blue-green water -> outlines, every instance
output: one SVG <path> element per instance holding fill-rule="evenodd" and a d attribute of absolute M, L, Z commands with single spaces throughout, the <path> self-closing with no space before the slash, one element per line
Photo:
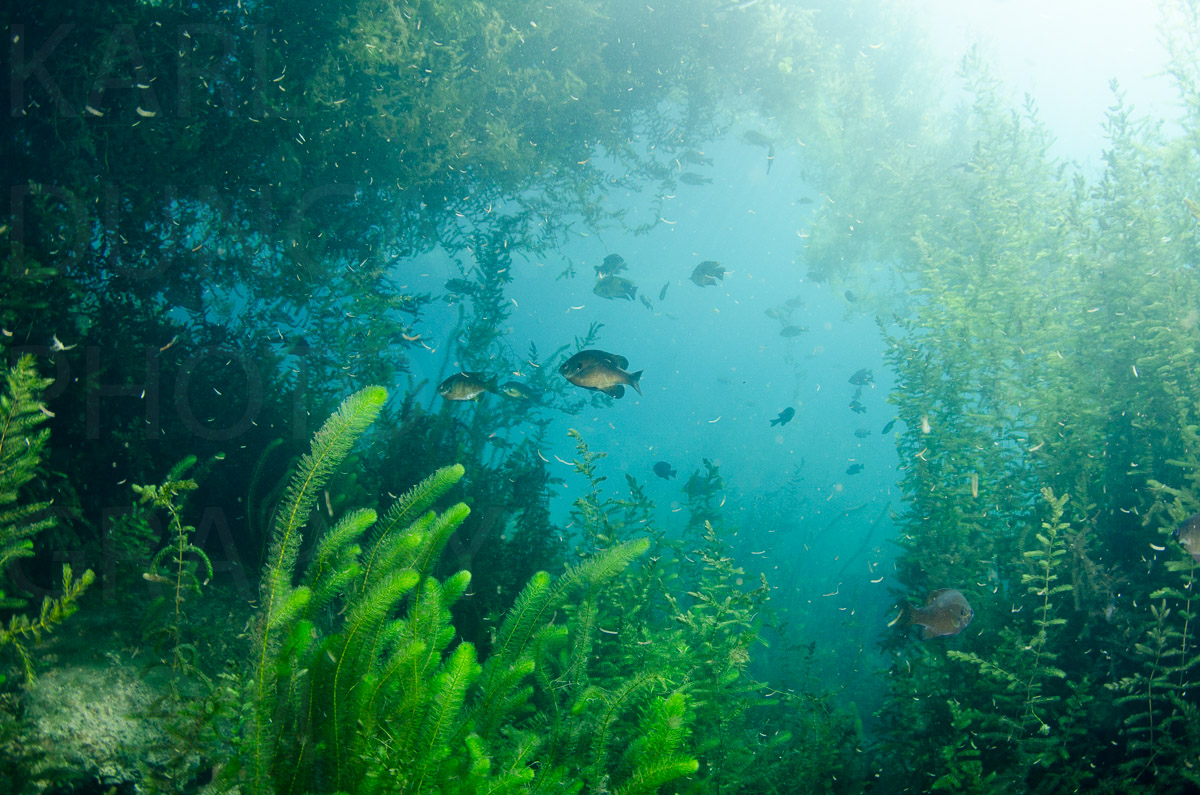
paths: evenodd
<path fill-rule="evenodd" d="M 3 151 L 10 201 L 0 220 L 0 397 L 0 792 L 330 793 L 1194 792 L 1197 748 L 1195 566 L 1200 557 L 1200 371 L 1196 359 L 1200 202 L 1200 4 L 1192 0 L 1073 8 L 1025 3 L 503 1 L 407 0 L 321 4 L 163 1 L 5 9 L 11 65 Z M 580 350 L 601 351 L 575 382 L 627 361 L 623 398 L 584 389 L 559 371 Z M 597 296 L 597 269 L 618 254 L 637 298 Z M 693 269 L 717 261 L 725 272 L 715 285 L 698 286 Z M 531 400 L 502 393 L 509 380 L 533 391 Z"/>

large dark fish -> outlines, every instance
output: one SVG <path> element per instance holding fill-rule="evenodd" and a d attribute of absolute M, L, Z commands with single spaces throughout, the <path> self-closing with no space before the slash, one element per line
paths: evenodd
<path fill-rule="evenodd" d="M 858 463 L 854 463 L 849 466 L 845 471 L 845 475 L 852 476 L 857 474 L 865 469 L 865 465 Z"/>
<path fill-rule="evenodd" d="M 594 267 L 599 277 L 615 275 L 628 268 L 621 255 L 616 254 L 607 255 L 601 265 Z"/>
<path fill-rule="evenodd" d="M 808 327 L 789 325 L 780 330 L 780 335 L 786 338 L 796 337 L 808 331 Z"/>
<path fill-rule="evenodd" d="M 677 472 L 668 462 L 660 461 L 653 465 L 653 470 L 656 475 L 664 479 L 670 479 L 675 477 Z"/>
<path fill-rule="evenodd" d="M 595 285 L 593 291 L 598 296 L 609 299 L 622 298 L 633 300 L 636 296 L 637 288 L 634 283 L 621 277 L 611 275 L 602 277 Z"/>
<path fill-rule="evenodd" d="M 466 401 L 479 399 L 484 392 L 492 391 L 491 383 L 485 374 L 476 372 L 460 372 L 447 377 L 437 388 L 437 393 L 447 401 Z"/>
<path fill-rule="evenodd" d="M 712 183 L 712 179 L 693 172 L 684 172 L 679 176 L 679 180 L 685 184 L 694 185 L 702 185 Z"/>
<path fill-rule="evenodd" d="M 795 415 L 795 407 L 787 407 L 778 414 L 777 418 L 770 421 L 770 426 L 781 425 L 779 426 L 786 425 Z"/>
<path fill-rule="evenodd" d="M 865 413 L 867 410 L 865 406 L 857 399 L 850 400 L 849 406 L 854 413 L 860 414 Z"/>
<path fill-rule="evenodd" d="M 863 368 L 857 371 L 848 379 L 850 384 L 859 385 L 874 384 L 873 374 L 871 369 Z"/>
<path fill-rule="evenodd" d="M 445 283 L 445 289 L 452 293 L 461 294 L 474 294 L 478 289 L 478 285 L 471 281 L 461 278 L 450 278 Z"/>
<path fill-rule="evenodd" d="M 1196 561 L 1200 563 L 1200 513 L 1185 520 L 1173 533 L 1172 537 L 1180 543 L 1184 548 Z"/>
<path fill-rule="evenodd" d="M 915 608 L 906 601 L 902 606 L 902 612 L 892 623 L 902 622 L 905 627 L 915 624 L 922 625 L 922 639 L 935 637 L 956 635 L 969 625 L 973 617 L 973 611 L 963 594 L 955 589 L 941 589 L 928 594 L 925 607 Z"/>
<path fill-rule="evenodd" d="M 746 130 L 742 136 L 742 140 L 746 143 L 752 145 L 765 147 L 768 149 L 767 158 L 767 172 L 769 175 L 775 155 L 775 146 L 773 140 L 757 130 Z"/>
<path fill-rule="evenodd" d="M 703 261 L 696 266 L 690 278 L 697 285 L 703 287 L 717 285 L 719 281 L 723 279 L 726 271 L 719 261 Z"/>
<path fill-rule="evenodd" d="M 640 381 L 643 371 L 633 373 L 625 372 L 629 362 L 625 357 L 593 349 L 578 352 L 560 366 L 559 371 L 572 384 L 589 390 L 598 391 L 618 399 L 624 396 L 626 385 L 631 386 L 641 395 Z"/>

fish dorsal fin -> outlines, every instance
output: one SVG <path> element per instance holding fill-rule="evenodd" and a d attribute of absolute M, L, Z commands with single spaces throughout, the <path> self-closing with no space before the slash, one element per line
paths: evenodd
<path fill-rule="evenodd" d="M 943 589 L 939 589 L 932 592 L 926 597 L 926 605 L 931 604 L 944 594 L 952 591 L 955 589 L 945 588 Z"/>

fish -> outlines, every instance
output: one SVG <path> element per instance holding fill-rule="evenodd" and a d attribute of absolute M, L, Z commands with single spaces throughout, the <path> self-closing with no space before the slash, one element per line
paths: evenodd
<path fill-rule="evenodd" d="M 311 350 L 311 345 L 304 336 L 297 335 L 292 338 L 288 347 L 285 352 L 287 355 L 302 356 L 306 356 Z"/>
<path fill-rule="evenodd" d="M 787 407 L 778 414 L 777 418 L 770 421 L 770 426 L 781 425 L 779 426 L 786 425 L 795 415 L 795 407 Z"/>
<path fill-rule="evenodd" d="M 871 431 L 867 429 L 863 428 L 859 428 L 854 431 L 854 434 L 856 437 L 861 439 L 871 435 Z"/>
<path fill-rule="evenodd" d="M 639 296 L 639 299 L 644 306 L 648 309 L 653 310 L 653 305 L 649 298 L 647 298 L 644 294 Z"/>
<path fill-rule="evenodd" d="M 679 176 L 679 180 L 686 184 L 699 186 L 712 183 L 712 178 L 702 176 L 693 172 L 684 172 Z"/>
<path fill-rule="evenodd" d="M 625 372 L 629 362 L 625 357 L 598 350 L 584 350 L 575 354 L 560 366 L 559 372 L 572 384 L 588 390 L 599 391 L 618 399 L 624 396 L 626 385 L 631 386 L 641 395 L 640 379 L 644 371 L 639 370 L 635 373 Z"/>
<path fill-rule="evenodd" d="M 917 624 L 923 627 L 921 635 L 923 639 L 956 635 L 966 628 L 972 621 L 974 613 L 964 595 L 956 589 L 942 589 L 931 592 L 927 597 L 925 607 L 916 608 L 906 601 L 902 604 L 902 612 L 892 623 L 902 622 L 905 627 Z"/>
<path fill-rule="evenodd" d="M 501 385 L 499 389 L 500 394 L 504 395 L 511 398 L 520 400 L 535 401 L 539 400 L 540 396 L 537 392 L 526 385 L 515 381 L 510 381 Z"/>
<path fill-rule="evenodd" d="M 1200 514 L 1196 514 L 1185 520 L 1180 526 L 1176 528 L 1172 535 L 1196 561 L 1200 563 Z"/>
<path fill-rule="evenodd" d="M 447 401 L 464 401 L 477 400 L 486 392 L 494 390 L 486 374 L 475 372 L 460 372 L 447 377 L 437 388 L 438 394 Z"/>
<path fill-rule="evenodd" d="M 858 463 L 854 463 L 849 466 L 845 471 L 845 475 L 852 476 L 857 474 L 865 469 L 865 465 Z"/>
<path fill-rule="evenodd" d="M 606 256 L 601 265 L 594 267 L 599 277 L 615 275 L 628 268 L 623 258 L 617 254 L 611 254 Z"/>
<path fill-rule="evenodd" d="M 609 299 L 622 298 L 632 300 L 636 297 L 637 287 L 633 282 L 618 276 L 609 275 L 599 279 L 594 287 L 593 292 L 598 296 Z"/>
<path fill-rule="evenodd" d="M 690 278 L 695 284 L 701 287 L 718 285 L 718 281 L 723 280 L 726 272 L 723 266 L 717 261 L 703 261 L 696 266 Z"/>
<path fill-rule="evenodd" d="M 857 303 L 858 299 L 856 295 L 851 291 L 847 289 L 844 293 L 844 296 L 848 302 Z"/>
<path fill-rule="evenodd" d="M 748 130 L 743 133 L 742 138 L 743 142 L 751 145 L 765 147 L 768 149 L 767 156 L 767 172 L 769 175 L 775 156 L 775 143 L 771 138 L 756 130 Z"/>
<path fill-rule="evenodd" d="M 714 13 L 719 16 L 735 10 L 745 10 L 758 4 L 761 0 L 731 0 L 718 6 L 714 9 Z"/>
<path fill-rule="evenodd" d="M 859 385 L 873 384 L 874 382 L 873 374 L 871 369 L 863 368 L 855 372 L 848 380 L 850 384 Z"/>
<path fill-rule="evenodd" d="M 653 470 L 656 475 L 663 479 L 668 480 L 675 477 L 677 472 L 668 462 L 660 461 L 653 465 Z"/>
<path fill-rule="evenodd" d="M 774 140 L 757 130 L 751 129 L 746 131 L 741 135 L 742 141 L 750 145 L 765 147 L 773 146 Z"/>
<path fill-rule="evenodd" d="M 867 411 L 866 407 L 857 399 L 850 400 L 849 406 L 853 412 L 860 414 Z"/>
<path fill-rule="evenodd" d="M 659 301 L 663 301 L 670 285 L 670 281 L 664 285 L 660 291 L 658 299 Z"/>
<path fill-rule="evenodd" d="M 808 331 L 808 327 L 800 326 L 790 325 L 781 329 L 779 333 L 781 337 L 790 338 L 798 336 Z"/>
<path fill-rule="evenodd" d="M 884 435 L 888 434 L 893 428 L 897 420 L 893 419 L 886 423 L 881 432 L 881 434 Z"/>
<path fill-rule="evenodd" d="M 710 157 L 706 156 L 701 152 L 694 149 L 689 149 L 680 154 L 678 159 L 681 163 L 685 163 L 701 165 L 712 165 L 713 161 Z"/>
<path fill-rule="evenodd" d="M 469 280 L 461 278 L 451 278 L 446 281 L 444 286 L 447 291 L 458 294 L 474 294 L 478 288 L 477 284 Z"/>

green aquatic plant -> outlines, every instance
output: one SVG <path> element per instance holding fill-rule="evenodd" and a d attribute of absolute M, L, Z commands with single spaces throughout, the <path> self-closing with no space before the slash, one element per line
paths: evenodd
<path fill-rule="evenodd" d="M 1193 773 L 1184 762 L 1200 744 L 1200 716 L 1186 694 L 1195 683 L 1194 671 L 1200 662 L 1200 650 L 1195 637 L 1197 572 L 1197 560 L 1166 537 L 1200 509 L 1196 494 L 1200 493 L 1200 463 L 1194 451 L 1200 439 L 1200 428 L 1191 423 L 1180 430 L 1188 449 L 1182 459 L 1168 462 L 1181 470 L 1187 485 L 1179 489 L 1152 478 L 1148 482 L 1158 499 L 1143 521 L 1147 526 L 1165 520 L 1159 531 L 1164 541 L 1162 555 L 1166 558 L 1159 586 L 1148 595 L 1147 618 L 1139 622 L 1141 634 L 1133 646 L 1134 669 L 1117 681 L 1106 686 L 1117 694 L 1115 704 L 1124 710 L 1123 729 L 1127 752 L 1121 768 L 1134 782 L 1157 782 L 1163 769 L 1177 770 L 1194 785 L 1200 784 L 1200 774 Z"/>
<path fill-rule="evenodd" d="M 47 512 L 50 503 L 46 501 L 23 502 L 23 489 L 37 476 L 50 431 L 42 426 L 51 414 L 41 401 L 41 393 L 53 380 L 39 377 L 33 356 L 25 355 L 5 370 L 4 391 L 0 393 L 0 571 L 5 571 L 14 560 L 33 556 L 33 538 L 55 525 L 54 517 Z M 0 649 L 10 645 L 18 656 L 26 681 L 33 680 L 34 668 L 30 644 L 40 640 L 75 612 L 78 600 L 94 580 L 94 573 L 89 569 L 76 579 L 69 564 L 62 568 L 61 593 L 58 597 L 45 596 L 35 616 L 13 612 L 5 626 L 0 625 Z M 26 601 L 0 590 L 0 604 L 9 609 L 21 607 Z"/>
<path fill-rule="evenodd" d="M 40 399 L 41 392 L 54 381 L 38 376 L 33 356 L 25 355 L 18 359 L 15 365 L 5 370 L 5 390 L 0 395 L 0 570 L 6 569 L 13 561 L 33 555 L 33 538 L 54 525 L 54 518 L 46 512 L 50 502 L 44 501 L 20 504 L 20 490 L 34 479 L 41 464 L 43 451 L 49 439 L 49 430 L 42 427 L 50 415 Z M 9 607 L 14 604 L 0 590 L 0 597 Z"/>
<path fill-rule="evenodd" d="M 302 541 L 301 534 L 322 487 L 380 411 L 386 398 L 386 391 L 381 388 L 369 388 L 349 397 L 314 437 L 311 452 L 302 458 L 280 509 L 263 573 L 261 600 L 263 605 L 256 622 L 254 663 L 251 678 L 247 739 L 249 785 L 252 792 L 270 792 L 272 775 L 283 775 L 286 771 L 274 769 L 275 750 L 283 739 L 289 722 L 275 718 L 277 709 L 296 711 L 297 704 L 288 700 L 300 696 L 289 677 L 281 693 L 280 673 L 287 671 L 287 641 L 313 593 L 312 584 L 294 585 L 295 567 Z M 325 580 L 318 585 L 320 596 L 330 598 L 333 584 Z M 411 587 L 417 583 L 410 577 L 393 584 Z M 386 591 L 377 598 L 386 599 L 392 596 L 392 591 Z M 292 677 L 301 672 L 292 667 Z"/>
<path fill-rule="evenodd" d="M 482 662 L 474 644 L 456 639 L 451 610 L 472 581 L 466 570 L 440 580 L 432 574 L 441 550 L 470 513 L 462 502 L 439 514 L 428 509 L 463 478 L 462 466 L 445 467 L 400 496 L 380 518 L 373 510 L 350 510 L 309 544 L 312 553 L 303 573 L 296 573 L 297 552 L 315 498 L 382 407 L 386 392 L 374 387 L 352 395 L 314 437 L 311 453 L 301 459 L 279 512 L 254 635 L 254 660 L 243 681 L 246 702 L 238 744 L 240 763 L 230 768 L 232 777 L 253 792 L 305 792 L 325 789 L 358 792 L 440 792 L 524 791 L 558 782 L 611 780 L 607 766 L 594 759 L 589 769 L 554 744 L 565 736 L 551 731 L 535 734 L 543 705 L 569 692 L 578 704 L 571 736 L 602 755 L 621 747 L 630 761 L 621 780 L 627 792 L 642 792 L 696 768 L 682 752 L 681 710 L 677 699 L 658 709 L 647 705 L 637 734 L 617 721 L 639 705 L 655 676 L 634 676 L 602 688 L 588 682 L 577 665 L 571 678 L 548 678 L 564 639 L 594 631 L 587 621 L 560 620 L 588 609 L 567 607 L 577 592 L 593 604 L 598 591 L 649 549 L 648 539 L 629 540 L 598 552 L 554 578 L 545 572 L 535 574 L 497 628 L 488 656 Z"/>
<path fill-rule="evenodd" d="M 196 464 L 196 458 L 190 455 L 174 465 L 160 485 L 133 485 L 132 489 L 139 496 L 139 506 L 144 509 L 130 518 L 137 525 L 145 522 L 144 514 L 159 509 L 168 514 L 167 541 L 150 559 L 143 577 L 148 581 L 168 586 L 169 595 L 162 597 L 149 610 L 150 614 L 168 604 L 168 618 L 164 627 L 172 652 L 172 670 L 187 669 L 193 665 L 188 655 L 194 654 L 196 648 L 183 642 L 184 606 L 188 593 L 199 593 L 213 576 L 213 566 L 206 552 L 191 541 L 196 528 L 183 522 L 183 512 L 188 494 L 197 488 L 196 479 L 184 477 Z"/>

